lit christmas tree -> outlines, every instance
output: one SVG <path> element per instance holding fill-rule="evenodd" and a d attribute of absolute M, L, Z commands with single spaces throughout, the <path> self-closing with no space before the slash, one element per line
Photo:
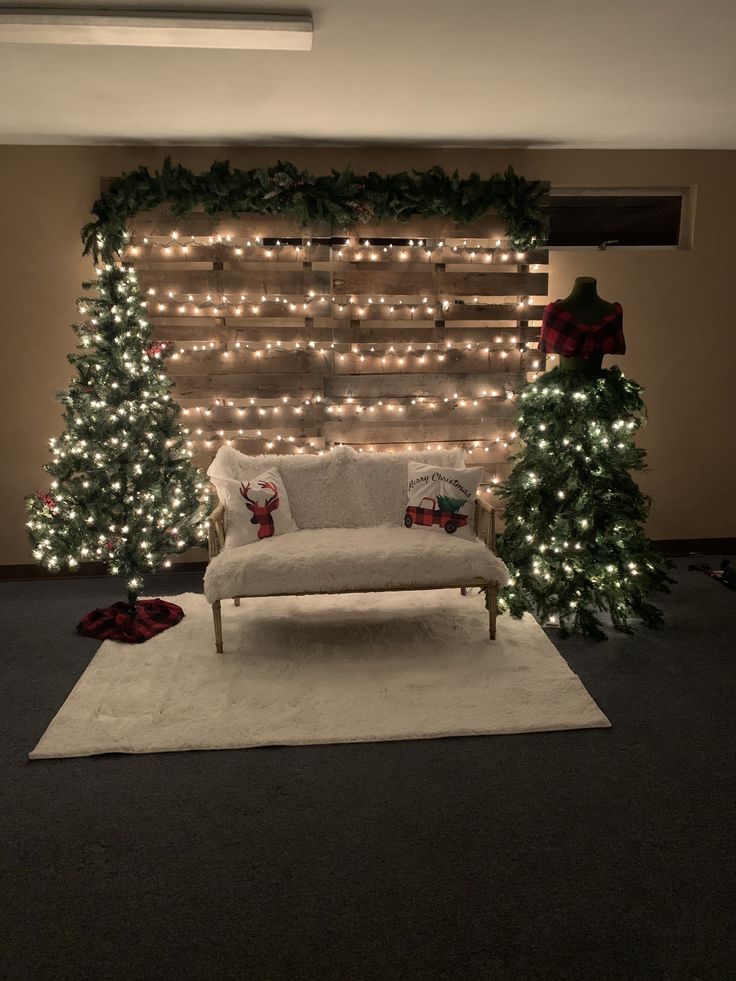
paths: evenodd
<path fill-rule="evenodd" d="M 642 529 L 651 503 L 634 481 L 629 471 L 645 469 L 645 451 L 635 446 L 635 435 L 643 423 L 644 411 L 640 386 L 623 375 L 619 368 L 570 371 L 557 367 L 522 389 L 516 428 L 525 445 L 513 458 L 514 468 L 499 492 L 506 504 L 506 524 L 498 550 L 511 572 L 510 584 L 501 593 L 502 604 L 515 618 L 530 610 L 545 624 L 559 625 L 564 636 L 574 629 L 599 639 L 606 638 L 597 611 L 608 610 L 615 629 L 631 633 L 630 620 L 634 618 L 653 628 L 662 624 L 662 613 L 646 599 L 652 590 L 669 591 L 668 562 L 653 550 Z"/>
<path fill-rule="evenodd" d="M 28 529 L 35 559 L 51 571 L 77 567 L 82 561 L 104 561 L 110 574 L 126 577 L 129 608 L 134 611 L 144 575 L 171 564 L 167 557 L 203 540 L 203 479 L 192 463 L 179 422 L 179 408 L 169 393 L 172 384 L 164 369 L 162 345 L 154 343 L 133 270 L 112 264 L 97 269 L 97 280 L 83 286 L 96 289 L 96 295 L 80 299 L 80 311 L 89 319 L 74 326 L 81 352 L 67 356 L 78 374 L 58 399 L 64 407 L 65 430 L 60 437 L 49 439 L 54 461 L 44 467 L 53 478 L 49 492 L 27 497 Z"/>

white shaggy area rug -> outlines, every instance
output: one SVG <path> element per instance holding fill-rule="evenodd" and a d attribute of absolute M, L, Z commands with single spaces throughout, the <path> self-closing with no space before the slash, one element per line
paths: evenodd
<path fill-rule="evenodd" d="M 113 752 L 130 753 L 390 740 L 606 727 L 611 725 L 536 622 L 528 614 L 522 621 L 500 616 L 496 642 L 489 642 L 484 598 L 476 591 L 463 598 L 457 589 L 413 592 L 243 599 L 238 609 L 231 601 L 222 601 L 225 654 L 215 654 L 211 609 L 202 595 L 190 593 L 167 598 L 183 607 L 186 617 L 173 628 L 138 646 L 105 641 L 32 753 L 31 758 L 74 757 Z"/>

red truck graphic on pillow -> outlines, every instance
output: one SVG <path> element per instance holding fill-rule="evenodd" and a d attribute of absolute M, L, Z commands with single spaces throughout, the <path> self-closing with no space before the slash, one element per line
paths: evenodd
<path fill-rule="evenodd" d="M 272 514 L 279 506 L 278 487 L 273 483 L 267 481 L 257 484 L 260 488 L 271 492 L 271 496 L 264 502 L 257 501 L 249 496 L 250 482 L 245 485 L 241 482 L 240 493 L 246 502 L 246 506 L 252 513 L 251 523 L 259 525 L 257 535 L 259 539 L 271 537 L 276 533 Z"/>
<path fill-rule="evenodd" d="M 418 506 L 407 506 L 403 524 L 410 529 L 414 524 L 429 527 L 437 524 L 449 534 L 453 533 L 460 527 L 468 525 L 468 516 L 459 513 L 459 508 L 467 502 L 461 499 L 450 498 L 441 495 L 436 498 L 428 496 L 422 498 Z M 422 506 L 426 500 L 431 502 L 431 508 Z"/>

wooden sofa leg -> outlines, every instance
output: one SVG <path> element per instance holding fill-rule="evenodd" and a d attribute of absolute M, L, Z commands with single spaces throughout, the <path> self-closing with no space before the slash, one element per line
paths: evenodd
<path fill-rule="evenodd" d="M 496 634 L 497 604 L 498 587 L 496 583 L 489 584 L 487 595 L 488 599 L 489 625 L 489 636 L 491 640 L 496 640 Z"/>
<path fill-rule="evenodd" d="M 234 599 L 234 603 L 235 607 L 239 607 L 240 605 L 240 597 L 235 597 Z"/>
<path fill-rule="evenodd" d="M 215 633 L 216 647 L 216 652 L 221 654 L 223 651 L 223 639 L 222 628 L 221 607 L 220 600 L 213 602 L 212 607 Z"/>

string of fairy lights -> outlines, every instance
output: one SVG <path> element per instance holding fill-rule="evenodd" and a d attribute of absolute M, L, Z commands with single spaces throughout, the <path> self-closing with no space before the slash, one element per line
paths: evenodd
<path fill-rule="evenodd" d="M 502 398 L 510 400 L 516 396 L 511 388 L 506 388 L 502 391 L 484 389 L 478 397 L 462 396 L 456 391 L 452 396 L 436 397 L 424 396 L 408 397 L 404 399 L 392 398 L 382 398 L 370 399 L 361 397 L 347 396 L 341 398 L 330 398 L 316 395 L 311 399 L 295 400 L 284 394 L 270 406 L 258 402 L 252 397 L 239 405 L 232 399 L 214 398 L 214 408 L 234 409 L 241 417 L 254 408 L 263 416 L 269 411 L 278 414 L 283 407 L 289 406 L 296 414 L 300 414 L 309 407 L 323 407 L 327 413 L 360 412 L 373 412 L 380 408 L 388 412 L 403 412 L 407 407 L 419 405 L 423 409 L 428 408 L 432 410 L 449 405 L 453 411 L 456 407 L 462 408 L 481 407 L 481 402 Z M 210 416 L 214 410 L 206 406 L 196 405 L 182 409 L 184 415 L 194 412 Z"/>
<path fill-rule="evenodd" d="M 317 340 L 285 342 L 280 340 L 257 343 L 236 341 L 231 343 L 212 340 L 191 343 L 190 347 L 170 341 L 166 343 L 173 348 L 172 359 L 177 360 L 184 355 L 221 353 L 223 358 L 249 353 L 258 358 L 281 352 L 299 352 L 314 353 L 324 358 L 331 356 L 339 363 L 353 360 L 350 356 L 355 355 L 358 363 L 365 363 L 373 355 L 385 365 L 391 357 L 400 368 L 408 361 L 415 366 L 447 361 L 449 351 L 453 358 L 475 354 L 486 356 L 497 354 L 502 361 L 514 354 L 523 354 L 527 345 L 517 348 L 517 338 L 508 339 L 508 349 L 491 346 L 488 342 L 467 342 L 455 344 L 451 341 L 428 343 L 417 345 L 408 344 L 398 346 L 394 343 L 384 343 L 322 342 Z M 495 342 L 502 345 L 503 339 L 498 337 Z"/>
<path fill-rule="evenodd" d="M 278 371 L 298 376 L 301 364 L 309 372 L 307 358 L 321 357 L 329 374 L 361 375 L 439 372 L 449 379 L 453 372 L 538 372 L 544 359 L 525 340 L 500 323 L 494 335 L 478 321 L 487 305 L 497 305 L 488 320 L 499 318 L 499 307 L 507 307 L 509 319 L 533 325 L 537 297 L 521 293 L 511 302 L 485 296 L 370 294 L 340 291 L 339 270 L 356 263 L 414 267 L 418 262 L 442 272 L 456 264 L 460 270 L 497 265 L 521 273 L 540 270 L 535 254 L 510 251 L 499 238 L 492 242 L 467 239 L 373 238 L 367 236 L 285 237 L 228 233 L 197 235 L 173 230 L 164 234 L 129 235 L 122 262 L 136 266 L 150 258 L 159 280 L 145 290 L 143 298 L 150 320 L 161 319 L 158 336 L 171 329 L 171 336 L 160 342 L 161 354 L 183 366 L 204 356 L 209 373 L 212 357 L 229 372 Z M 240 446 L 245 452 L 325 453 L 333 445 L 351 444 L 360 452 L 393 452 L 460 447 L 474 460 L 494 460 L 493 452 L 504 451 L 517 439 L 516 431 L 503 431 L 495 406 L 516 399 L 512 384 L 506 381 L 466 393 L 378 396 L 316 394 L 301 399 L 290 394 L 208 399 L 208 405 L 183 406 L 183 432 L 189 452 L 210 451 L 220 445 Z M 266 273 L 258 290 L 219 292 L 159 285 L 168 259 L 178 274 L 187 275 L 180 262 L 213 261 L 214 275 L 230 261 L 226 279 L 259 262 L 308 271 L 302 295 L 288 291 L 288 276 L 279 280 L 281 291 L 268 290 Z M 483 340 L 445 337 L 417 342 L 384 339 L 324 340 L 325 330 L 309 328 L 328 319 L 382 325 L 462 320 L 464 311 L 486 333 Z M 400 438 L 401 428 L 394 443 L 386 429 L 404 420 L 407 427 L 439 431 L 448 420 L 466 420 L 472 435 L 407 443 Z M 178 318 L 202 318 L 205 337 L 177 341 L 175 331 Z M 235 337 L 206 336 L 206 323 L 244 320 Z M 375 440 L 350 439 L 352 425 L 375 422 Z M 324 274 L 313 270 L 324 259 L 329 259 L 332 290 L 324 289 Z M 248 324 L 259 323 L 258 339 L 248 339 Z M 498 474 L 489 474 L 487 491 L 501 480 Z M 335 439 L 334 423 L 346 426 Z M 297 358 L 294 364 L 274 360 L 286 357 Z M 148 269 L 139 266 L 139 276 L 145 280 Z M 479 434 L 491 424 L 496 432 Z M 292 326 L 302 320 L 298 334 Z"/>
<path fill-rule="evenodd" d="M 528 263 L 527 252 L 514 252 L 503 246 L 502 239 L 496 239 L 494 245 L 487 245 L 467 239 L 453 241 L 452 245 L 440 238 L 435 242 L 419 237 L 394 239 L 343 236 L 311 237 L 269 237 L 258 234 L 238 236 L 230 233 L 207 235 L 182 235 L 177 229 L 163 235 L 142 235 L 139 241 L 127 233 L 128 243 L 123 255 L 128 258 L 137 258 L 144 254 L 157 252 L 160 256 L 188 259 L 193 249 L 218 246 L 235 259 L 255 257 L 270 260 L 308 261 L 311 253 L 321 254 L 328 248 L 336 259 L 352 262 L 374 262 L 419 261 L 438 263 L 446 259 L 450 262 L 528 264 L 533 272 L 539 268 L 539 262 Z"/>
<path fill-rule="evenodd" d="M 229 316 L 242 317 L 257 317 L 262 314 L 264 305 L 275 308 L 285 315 L 333 317 L 337 319 L 390 319 L 392 315 L 417 320 L 441 319 L 451 308 L 482 304 L 479 296 L 473 296 L 472 301 L 431 300 L 427 294 L 420 299 L 404 300 L 395 297 L 387 301 L 385 296 L 358 298 L 352 294 L 340 298 L 338 294 L 320 294 L 308 289 L 305 300 L 281 293 L 267 293 L 241 294 L 235 299 L 224 293 L 217 299 L 210 293 L 194 293 L 171 289 L 159 293 L 155 287 L 149 287 L 147 294 L 151 299 L 146 301 L 150 314 L 174 313 L 196 316 L 202 315 L 220 318 Z M 532 296 L 524 295 L 515 304 L 517 312 L 536 303 Z"/>

